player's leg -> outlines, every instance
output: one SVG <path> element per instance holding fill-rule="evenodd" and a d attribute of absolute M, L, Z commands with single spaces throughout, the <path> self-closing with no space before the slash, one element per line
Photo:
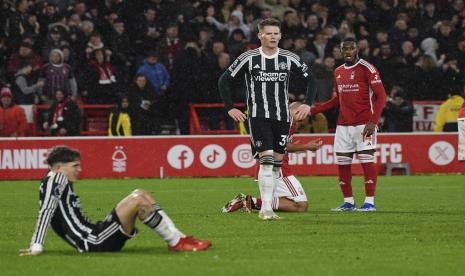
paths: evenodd
<path fill-rule="evenodd" d="M 365 125 L 360 125 L 362 126 L 357 126 L 359 135 L 359 138 L 357 142 L 357 156 L 361 163 L 363 170 L 364 175 L 365 191 L 366 195 L 364 203 L 357 211 L 376 211 L 374 199 L 375 199 L 375 193 L 377 181 L 377 173 L 375 163 L 375 157 L 374 155 L 376 147 L 377 139 L 377 130 L 369 137 L 362 138 L 361 134 Z"/>
<path fill-rule="evenodd" d="M 263 219 L 272 219 L 275 215 L 272 209 L 271 204 L 273 192 L 273 168 L 274 164 L 273 153 L 273 138 L 272 125 L 271 120 L 259 118 L 250 118 L 249 121 L 250 126 L 249 126 L 252 142 L 259 156 L 259 164 L 258 181 L 262 204 L 259 216 Z"/>
<path fill-rule="evenodd" d="M 333 211 L 350 211 L 355 209 L 355 202 L 353 197 L 351 180 L 352 182 L 352 176 L 351 167 L 352 163 L 353 155 L 355 151 L 355 146 L 350 136 L 349 130 L 349 126 L 343 126 L 337 125 L 334 143 L 334 149 L 336 153 L 336 161 L 338 168 L 339 185 L 344 198 L 343 204 L 331 210 Z"/>
<path fill-rule="evenodd" d="M 458 137 L 459 135 L 458 142 L 458 160 L 464 162 L 465 160 L 465 120 L 463 119 L 459 120 L 458 121 Z"/>
<path fill-rule="evenodd" d="M 273 199 L 273 206 L 274 210 L 284 211 L 289 212 L 306 212 L 308 208 L 308 202 L 307 197 L 305 193 L 301 184 L 296 177 L 292 175 L 290 176 L 284 176 L 279 179 L 278 184 L 275 191 Z"/>
<path fill-rule="evenodd" d="M 177 250 L 194 251 L 207 249 L 211 245 L 211 241 L 200 241 L 196 240 L 191 237 L 187 237 L 176 228 L 171 220 L 155 201 L 149 193 L 138 188 L 125 198 L 116 206 L 115 210 L 123 229 L 126 233 L 130 233 L 134 231 L 136 218 L 138 218 L 146 225 L 152 229 L 164 239 L 168 244 L 170 250 Z"/>

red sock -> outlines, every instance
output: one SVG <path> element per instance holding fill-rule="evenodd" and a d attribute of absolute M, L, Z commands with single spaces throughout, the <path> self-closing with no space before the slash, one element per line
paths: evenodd
<path fill-rule="evenodd" d="M 376 168 L 374 163 L 362 163 L 362 167 L 364 172 L 365 186 L 365 190 L 366 196 L 371 197 L 375 196 L 375 192 L 377 179 L 377 175 Z"/>
<path fill-rule="evenodd" d="M 352 180 L 351 165 L 338 165 L 339 178 L 339 182 L 341 190 L 343 194 L 344 198 L 351 197 L 353 196 L 352 193 L 351 178 Z"/>
<path fill-rule="evenodd" d="M 256 200 L 254 204 L 255 209 L 260 210 L 261 208 L 262 202 L 261 198 L 256 198 Z"/>

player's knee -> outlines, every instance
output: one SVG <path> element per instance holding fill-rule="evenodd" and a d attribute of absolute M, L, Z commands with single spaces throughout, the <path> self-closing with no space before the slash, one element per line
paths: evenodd
<path fill-rule="evenodd" d="M 297 202 L 295 203 L 296 211 L 299 212 L 307 212 L 308 210 L 308 202 L 304 201 L 306 202 Z"/>
<path fill-rule="evenodd" d="M 132 192 L 130 197 L 129 198 L 130 203 L 134 205 L 136 207 L 138 207 L 149 204 L 150 205 L 148 201 L 145 196 L 146 192 L 145 191 L 140 189 L 137 189 Z"/>
<path fill-rule="evenodd" d="M 350 165 L 352 164 L 352 160 L 353 158 L 348 156 L 342 155 L 337 155 L 336 158 L 336 163 L 339 165 Z"/>
<path fill-rule="evenodd" d="M 373 163 L 375 162 L 375 158 L 373 154 L 359 153 L 358 155 L 358 159 L 359 159 L 361 163 Z"/>

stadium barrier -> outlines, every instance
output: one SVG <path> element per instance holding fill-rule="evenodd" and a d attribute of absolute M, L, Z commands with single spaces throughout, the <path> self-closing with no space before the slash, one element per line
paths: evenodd
<path fill-rule="evenodd" d="M 217 110 L 224 108 L 224 104 L 220 103 L 213 103 L 209 104 L 190 104 L 190 133 L 199 135 L 200 134 L 239 134 L 238 128 L 231 130 L 224 129 L 224 123 L 222 129 L 216 130 L 209 130 L 208 125 L 209 115 L 213 112 L 220 112 Z M 413 103 L 415 112 L 413 118 L 413 131 L 418 132 L 431 132 L 434 128 L 434 123 L 441 101 L 414 101 Z M 242 103 L 235 103 L 234 106 L 244 110 L 246 106 Z"/>
<path fill-rule="evenodd" d="M 53 138 L 38 137 L 32 138 L 0 138 L 0 180 L 25 179 L 40 179 L 47 171 L 46 159 L 47 149 L 56 145 L 66 145 L 80 150 L 82 158 L 82 178 L 99 178 L 152 177 L 156 178 L 171 177 L 235 176 L 254 175 L 256 162 L 252 157 L 248 136 L 232 135 L 219 135 L 215 136 L 157 136 L 135 137 L 81 137 L 69 138 L 65 137 Z M 465 164 L 457 161 L 457 133 L 449 133 L 431 134 L 424 133 L 420 134 L 378 134 L 377 167 L 380 174 L 384 173 L 384 165 L 388 163 L 409 163 L 412 174 L 431 173 L 465 173 Z M 324 144 L 321 149 L 315 152 L 304 152 L 290 154 L 289 164 L 296 175 L 337 175 L 333 149 L 333 134 L 325 135 L 296 135 L 296 139 L 303 143 L 318 137 L 322 137 Z M 357 175 L 362 173 L 361 166 L 355 164 L 352 169 Z"/>

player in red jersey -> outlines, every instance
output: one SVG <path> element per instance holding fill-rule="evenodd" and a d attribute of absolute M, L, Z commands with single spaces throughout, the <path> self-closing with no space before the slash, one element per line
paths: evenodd
<path fill-rule="evenodd" d="M 282 177 L 274 179 L 276 188 L 273 192 L 272 205 L 273 211 L 304 212 L 308 210 L 308 201 L 304 190 L 300 182 L 294 175 L 288 163 L 289 159 L 288 154 L 286 154 L 283 159 L 282 166 Z M 262 201 L 260 197 L 256 197 L 240 193 L 220 210 L 225 213 L 241 210 L 248 212 L 261 209 Z M 322 143 L 321 138 L 315 139 L 303 144 L 298 143 L 298 141 L 293 141 L 293 135 L 298 128 L 300 123 L 299 121 L 293 121 L 289 133 L 287 147 L 287 152 L 299 152 L 308 150 L 315 151 L 321 147 Z M 289 106 L 290 112 L 293 118 L 298 107 L 302 104 L 295 102 Z"/>
<path fill-rule="evenodd" d="M 458 121 L 458 131 L 459 135 L 458 148 L 458 160 L 461 161 L 465 161 L 465 102 L 464 102 L 459 112 Z"/>
<path fill-rule="evenodd" d="M 344 197 L 344 203 L 331 211 L 347 211 L 351 210 L 362 211 L 376 211 L 374 200 L 377 177 L 374 153 L 376 149 L 376 142 L 377 127 L 386 99 L 386 94 L 378 70 L 370 63 L 358 57 L 358 48 L 357 41 L 352 38 L 347 38 L 340 44 L 345 63 L 334 70 L 334 83 L 333 87 L 335 96 L 327 102 L 311 108 L 311 114 L 319 113 L 338 106 L 340 108 L 334 143 L 334 149 L 338 166 L 339 183 Z M 366 199 L 363 205 L 357 209 L 353 198 L 351 182 L 352 175 L 351 168 L 354 153 L 356 153 L 364 171 Z"/>

